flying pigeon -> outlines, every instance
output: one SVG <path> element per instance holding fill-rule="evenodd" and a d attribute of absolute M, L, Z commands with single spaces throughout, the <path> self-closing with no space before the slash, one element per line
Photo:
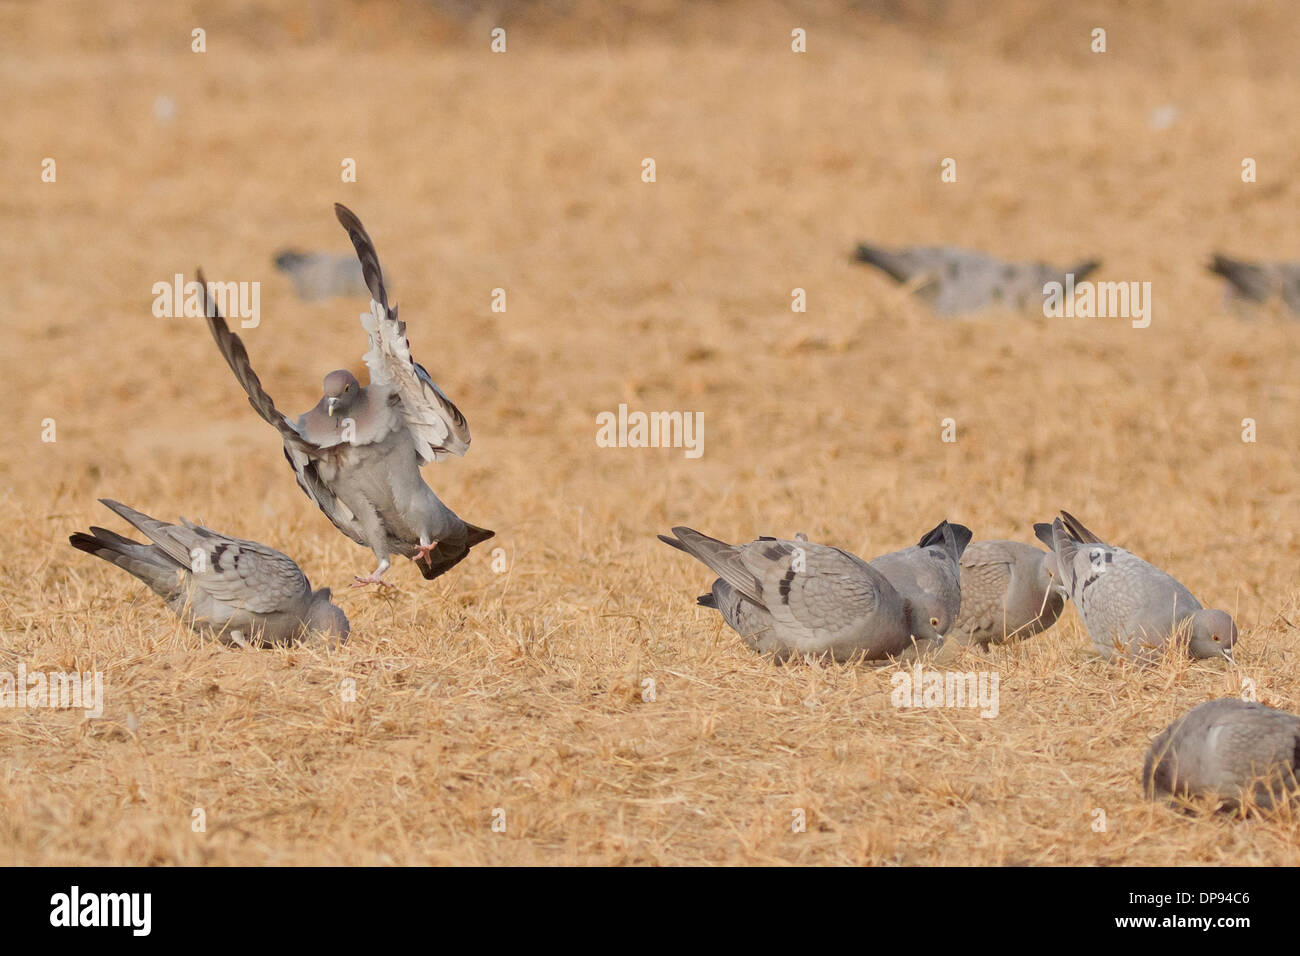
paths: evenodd
<path fill-rule="evenodd" d="M 1158 655 L 1160 647 L 1176 636 L 1185 643 L 1194 658 L 1232 658 L 1232 649 L 1238 637 L 1236 625 L 1226 611 L 1204 608 L 1188 589 L 1173 577 L 1126 550 L 1106 544 L 1065 511 L 1051 525 L 1035 524 L 1035 531 L 1040 540 L 1054 547 L 1064 588 L 1075 605 L 1095 648 L 1108 659 L 1129 656 L 1149 661 Z"/>
<path fill-rule="evenodd" d="M 494 532 L 465 523 L 440 500 L 419 474 L 422 465 L 466 452 L 471 438 L 463 415 L 411 356 L 405 323 L 398 320 L 396 306 L 390 307 L 375 248 L 359 220 L 348 208 L 336 203 L 335 213 L 354 243 L 372 299 L 370 311 L 360 317 L 370 341 L 364 359 L 369 370 L 369 385 L 362 387 L 349 370 L 333 370 L 324 379 L 323 398 L 295 422 L 280 413 L 253 371 L 244 345 L 219 314 L 201 274 L 208 325 L 219 348 L 258 414 L 280 432 L 287 458 L 303 491 L 346 536 L 373 551 L 379 563 L 371 575 L 356 578 L 353 587 L 380 583 L 394 552 L 415 560 L 425 579 L 437 578 L 462 560 L 473 546 L 492 537 Z"/>
<path fill-rule="evenodd" d="M 107 498 L 100 501 L 147 536 L 152 544 L 140 543 L 105 529 L 92 526 L 89 533 L 74 533 L 69 540 L 73 547 L 106 560 L 145 582 L 187 625 L 226 644 L 285 644 L 315 632 L 332 642 L 345 643 L 351 627 L 343 611 L 332 603 L 329 587 L 313 591 L 306 576 L 289 556 L 261 544 L 231 537 L 183 519 L 181 525 L 167 524 Z"/>
<path fill-rule="evenodd" d="M 1186 797 L 1216 795 L 1227 809 L 1237 809 L 1248 794 L 1256 806 L 1268 810 L 1296 791 L 1300 760 L 1300 717 L 1260 704 L 1230 697 L 1201 703 L 1168 726 L 1151 743 L 1143 767 L 1143 788 L 1150 799 L 1162 793 Z"/>
<path fill-rule="evenodd" d="M 976 644 L 987 650 L 989 645 L 1021 640 L 1050 628 L 1062 612 L 1065 600 L 1055 555 L 1030 545 L 1014 541 L 997 540 L 974 542 L 968 546 L 961 558 L 961 611 L 949 634 L 963 644 Z"/>
<path fill-rule="evenodd" d="M 893 250 L 860 244 L 855 252 L 858 260 L 877 267 L 899 283 L 914 286 L 913 291 L 939 315 L 950 316 L 996 307 L 1020 310 L 1041 309 L 1045 298 L 1044 286 L 1051 281 L 1064 284 L 1068 273 L 1077 283 L 1099 266 L 1100 262 L 1089 260 L 1064 269 L 1040 262 L 1006 262 L 979 252 L 953 247 L 915 247 Z"/>
<path fill-rule="evenodd" d="M 1214 273 L 1228 280 L 1226 299 L 1232 306 L 1246 302 L 1262 304 L 1278 296 L 1293 313 L 1300 314 L 1300 263 L 1276 262 L 1251 262 L 1236 260 L 1220 254 L 1215 254 L 1208 268 Z"/>
<path fill-rule="evenodd" d="M 928 620 L 916 617 L 916 612 L 885 577 L 860 558 L 842 550 L 802 540 L 780 540 L 767 536 L 742 546 L 733 546 L 686 527 L 673 527 L 672 536 L 660 535 L 660 540 L 700 560 L 719 576 L 709 593 L 698 598 L 699 605 L 716 609 L 751 649 L 783 661 L 794 655 L 827 656 L 842 662 L 860 654 L 868 661 L 895 656 L 914 645 L 913 636 L 929 650 L 943 646 L 943 638 Z"/>
<path fill-rule="evenodd" d="M 960 559 L 972 536 L 970 529 L 945 520 L 925 535 L 917 545 L 872 559 L 869 564 L 887 579 L 904 599 L 909 600 L 920 616 L 926 617 L 940 635 L 946 635 L 960 614 L 962 602 Z"/>

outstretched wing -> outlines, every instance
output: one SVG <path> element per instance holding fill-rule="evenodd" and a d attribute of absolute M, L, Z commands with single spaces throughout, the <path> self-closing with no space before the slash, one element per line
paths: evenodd
<path fill-rule="evenodd" d="M 252 367 L 245 347 L 239 337 L 230 330 L 208 293 L 208 287 L 201 269 L 197 277 L 203 292 L 207 323 L 219 349 L 247 396 L 250 404 L 260 417 L 277 429 L 282 439 L 286 458 L 293 469 L 300 488 L 340 530 L 353 540 L 365 547 L 362 528 L 352 511 L 338 499 L 319 476 L 315 462 L 326 451 L 323 447 L 308 440 L 298 431 L 294 423 L 277 409 L 271 397 L 265 391 Z"/>
<path fill-rule="evenodd" d="M 361 322 L 369 337 L 369 349 L 363 358 L 370 372 L 370 386 L 388 387 L 400 399 L 403 416 L 422 463 L 444 459 L 452 455 L 463 456 L 468 449 L 471 438 L 467 422 L 459 410 L 435 384 L 426 369 L 412 358 L 404 322 L 399 321 L 396 307 L 389 305 L 381 269 L 373 243 L 356 215 L 344 206 L 335 203 L 336 216 L 347 231 L 360 260 L 365 281 L 372 297 L 370 312 L 361 314 Z"/>

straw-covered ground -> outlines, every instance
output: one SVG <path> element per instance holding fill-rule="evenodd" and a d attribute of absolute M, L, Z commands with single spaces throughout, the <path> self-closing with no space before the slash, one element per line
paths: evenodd
<path fill-rule="evenodd" d="M 1188 706 L 1252 686 L 1264 702 L 1300 710 L 1297 325 L 1271 313 L 1249 322 L 1228 314 L 1204 263 L 1212 251 L 1300 259 L 1294 143 L 1300 57 L 1285 4 L 932 6 L 645 5 L 615 14 L 581 2 L 560 18 L 523 4 L 466 20 L 451 4 L 336 4 L 295 15 L 237 2 L 123 8 L 88 3 L 0 5 L 3 324 L 9 434 L 0 459 L 0 669 L 102 671 L 104 717 L 50 709 L 0 709 L 0 862 L 24 864 L 485 863 L 1300 863 L 1300 817 L 1186 814 L 1143 800 L 1138 776 L 1148 740 Z M 988 538 L 1032 539 L 1031 524 L 1065 507 L 1105 537 L 1161 564 L 1240 624 L 1239 667 L 1172 660 L 1142 671 L 1096 660 L 1072 609 L 1051 632 L 988 656 L 951 647 L 934 667 L 998 675 L 999 712 L 893 707 L 890 666 L 773 665 L 693 602 L 712 576 L 654 536 L 680 523 L 732 540 L 798 532 L 869 556 L 909 544 L 945 516 Z M 475 437 L 468 455 L 424 471 L 447 504 L 498 536 L 432 584 L 399 559 L 388 595 L 345 588 L 374 559 L 338 533 L 296 487 L 273 431 L 256 418 L 199 320 L 153 317 L 151 287 L 179 273 L 261 283 L 261 325 L 242 333 L 267 389 L 294 414 L 315 403 L 326 370 L 361 366 L 360 298 L 303 304 L 270 259 L 284 245 L 348 252 L 331 202 L 353 207 L 374 236 L 417 356 L 468 417 Z M 228 650 L 186 632 L 134 578 L 68 546 L 67 535 L 95 523 L 126 532 L 101 495 L 173 521 L 181 514 L 291 553 L 316 584 L 331 584 L 353 624 L 343 649 Z M 958 243 L 1013 258 L 1102 259 L 1100 278 L 1152 282 L 1153 323 L 999 314 L 943 321 L 849 256 L 862 240 Z M 597 447 L 596 416 L 619 407 L 703 413 L 704 451 Z M 507 53 L 491 53 L 489 30 L 507 27 Z M 1089 51 L 1094 26 L 1107 27 L 1107 53 Z M 793 28 L 807 29 L 807 54 L 791 52 Z M 943 158 L 956 159 L 957 182 L 939 181 Z M 1258 183 L 1241 182 L 1245 157 L 1258 161 Z M 206 29 L 206 53 L 191 52 L 193 28 Z"/>

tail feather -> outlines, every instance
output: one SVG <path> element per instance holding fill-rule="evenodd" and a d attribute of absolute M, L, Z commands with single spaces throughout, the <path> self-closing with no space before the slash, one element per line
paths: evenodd
<path fill-rule="evenodd" d="M 946 519 L 922 537 L 918 543 L 917 547 L 924 548 L 938 545 L 944 547 L 952 557 L 954 561 L 959 561 L 962 554 L 973 537 L 973 532 L 967 527 L 959 524 L 951 523 Z"/>
<path fill-rule="evenodd" d="M 444 574 L 467 557 L 473 547 L 493 537 L 495 532 L 490 530 L 467 524 L 466 541 L 456 545 L 441 541 L 429 554 L 427 562 L 422 559 L 415 562 L 425 580 L 432 580 Z"/>
<path fill-rule="evenodd" d="M 1076 282 L 1084 278 L 1100 267 L 1101 263 L 1099 260 L 1086 260 L 1076 264 L 1071 268 L 1066 271 L 1073 276 Z"/>
<path fill-rule="evenodd" d="M 1033 527 L 1036 538 L 1050 550 L 1054 550 L 1052 531 L 1052 524 L 1043 522 L 1033 524 Z"/>
<path fill-rule="evenodd" d="M 1209 271 L 1224 278 L 1241 294 L 1250 299 L 1257 301 L 1266 301 L 1272 293 L 1272 285 L 1266 270 L 1258 265 L 1238 260 L 1216 253 L 1208 267 Z"/>
<path fill-rule="evenodd" d="M 155 546 L 132 541 L 105 529 L 92 528 L 90 534 L 78 532 L 69 536 L 69 542 L 74 548 L 97 557 L 126 571 L 145 583 L 156 593 L 168 600 L 175 592 L 182 578 L 177 572 L 188 570 L 183 566 L 179 566 L 168 556 Z"/>
<path fill-rule="evenodd" d="M 1100 538 L 1090 531 L 1076 518 L 1063 510 L 1059 513 L 1063 521 L 1064 528 L 1075 541 L 1085 544 L 1106 544 Z"/>
<path fill-rule="evenodd" d="M 1074 590 L 1074 560 L 1080 544 L 1074 540 L 1066 530 L 1062 520 L 1058 516 L 1052 524 L 1053 550 L 1057 556 L 1063 583 L 1067 591 L 1072 595 Z"/>
<path fill-rule="evenodd" d="M 897 282 L 905 284 L 912 276 L 911 270 L 907 269 L 901 258 L 897 254 L 865 244 L 858 244 L 856 251 L 856 259 L 876 267 L 884 272 Z"/>
<path fill-rule="evenodd" d="M 676 540 L 667 542 L 701 561 L 739 592 L 757 603 L 762 603 L 757 582 L 753 573 L 745 565 L 741 557 L 739 548 L 684 526 L 677 526 L 671 529 Z"/>

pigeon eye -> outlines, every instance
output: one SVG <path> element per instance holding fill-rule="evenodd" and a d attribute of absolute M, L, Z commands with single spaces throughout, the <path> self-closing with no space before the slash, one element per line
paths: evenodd
<path fill-rule="evenodd" d="M 940 623 L 939 619 L 935 617 L 930 618 L 930 623 L 932 627 L 938 627 Z"/>
<path fill-rule="evenodd" d="M 1220 636 L 1216 634 L 1212 635 L 1212 639 L 1216 642 L 1220 642 Z"/>

